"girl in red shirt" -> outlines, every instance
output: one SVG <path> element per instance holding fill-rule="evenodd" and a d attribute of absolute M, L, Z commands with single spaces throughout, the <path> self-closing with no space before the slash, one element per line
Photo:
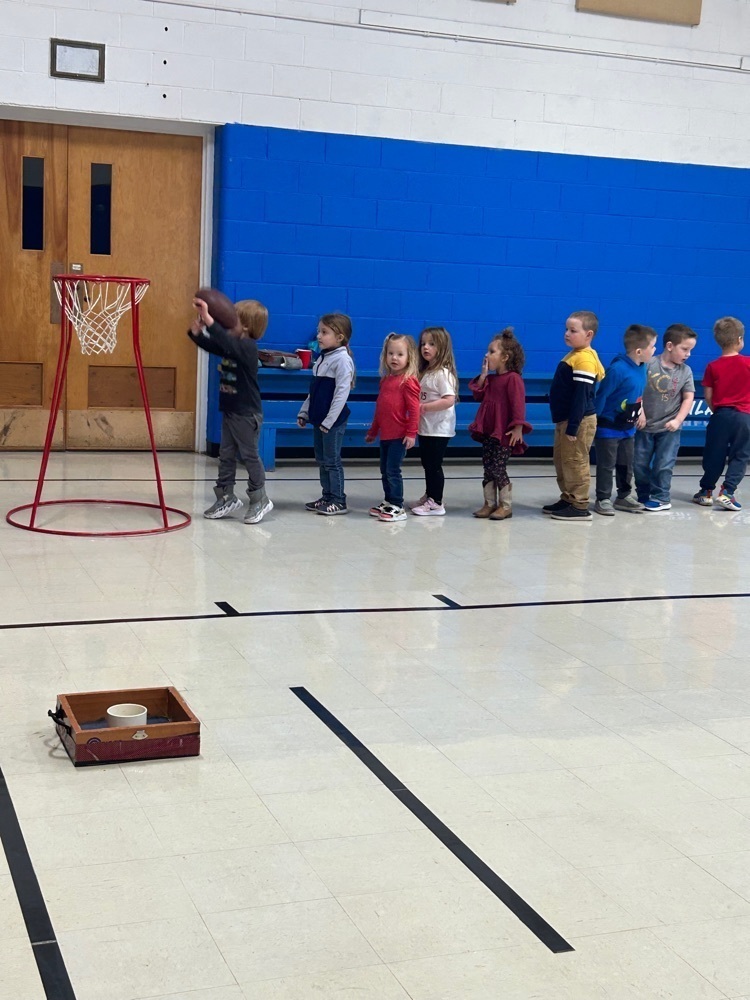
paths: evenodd
<path fill-rule="evenodd" d="M 417 347 L 412 337 L 391 333 L 384 341 L 380 362 L 381 383 L 373 421 L 365 439 L 370 444 L 380 435 L 380 467 L 385 501 L 369 510 L 370 515 L 382 521 L 399 521 L 408 518 L 404 509 L 403 480 L 401 467 L 406 451 L 414 445 L 418 427 L 420 407 L 420 385 L 417 377 L 418 365 Z"/>
<path fill-rule="evenodd" d="M 533 430 L 525 419 L 525 389 L 521 374 L 525 360 L 523 348 L 514 336 L 512 328 L 506 328 L 492 339 L 483 361 L 481 374 L 469 382 L 474 397 L 480 404 L 475 420 L 468 428 L 473 438 L 482 443 L 484 505 L 473 513 L 475 517 L 502 520 L 512 516 L 512 487 L 507 472 L 507 463 L 511 455 L 523 454 L 527 447 L 523 440 L 523 433 Z"/>

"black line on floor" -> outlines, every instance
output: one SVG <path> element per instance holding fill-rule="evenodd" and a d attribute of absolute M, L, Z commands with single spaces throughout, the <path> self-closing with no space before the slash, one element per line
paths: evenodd
<path fill-rule="evenodd" d="M 355 754 L 358 758 L 440 842 L 498 898 L 553 953 L 571 952 L 575 949 L 499 876 L 483 861 L 413 793 L 348 729 L 304 687 L 290 687 L 291 691 L 316 715 L 321 722 Z"/>
<path fill-rule="evenodd" d="M 75 1000 L 75 996 L 52 924 L 28 851 L 4 775 L 0 768 L 0 841 L 5 853 L 10 873 L 47 1000 Z"/>
<path fill-rule="evenodd" d="M 440 594 L 433 594 L 432 596 L 438 600 L 442 602 L 448 607 L 454 609 L 460 609 L 463 607 L 461 605 L 444 595 Z"/>
<path fill-rule="evenodd" d="M 78 626 L 159 622 L 194 621 L 216 619 L 224 619 L 228 617 L 224 612 L 216 613 L 177 615 L 151 616 L 120 618 L 68 620 L 27 623 L 8 623 L 0 624 L 0 631 L 30 628 L 48 628 Z"/>
<path fill-rule="evenodd" d="M 214 602 L 218 608 L 224 612 L 226 616 L 231 617 L 236 617 L 240 615 L 240 614 L 232 605 L 227 602 L 223 601 Z"/>
<path fill-rule="evenodd" d="M 117 624 L 128 624 L 225 619 L 229 617 L 250 618 L 310 616 L 323 615 L 378 614 L 396 613 L 494 610 L 539 607 L 577 606 L 647 602 L 744 599 L 750 597 L 750 592 L 731 593 L 623 596 L 604 598 L 590 598 L 470 604 L 458 604 L 441 595 L 432 595 L 441 601 L 440 605 L 385 607 L 290 609 L 241 612 L 234 609 L 230 612 L 184 615 L 147 616 L 140 617 L 12 623 L 0 623 L 0 631 L 7 630 Z M 219 607 L 227 602 L 215 602 Z"/>

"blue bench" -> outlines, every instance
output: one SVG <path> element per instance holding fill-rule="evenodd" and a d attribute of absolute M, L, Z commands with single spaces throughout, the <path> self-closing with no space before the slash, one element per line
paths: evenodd
<path fill-rule="evenodd" d="M 278 452 L 285 449 L 312 449 L 312 434 L 310 428 L 301 429 L 296 424 L 297 413 L 308 392 L 311 375 L 310 370 L 292 371 L 261 367 L 259 375 L 264 414 L 260 443 L 260 454 L 266 470 L 275 469 Z M 375 372 L 359 372 L 348 404 L 351 411 L 344 440 L 344 448 L 365 448 L 365 433 L 370 426 L 379 387 L 380 376 Z M 527 397 L 527 418 L 535 430 L 526 438 L 531 449 L 551 449 L 555 431 L 549 412 L 548 397 L 551 374 L 524 374 Z M 478 404 L 472 400 L 467 378 L 461 378 L 457 408 L 457 432 L 450 448 L 473 449 L 479 448 L 468 433 L 468 427 L 474 418 Z M 706 422 L 709 413 L 702 399 L 696 399 L 690 417 L 682 427 L 682 447 L 703 448 Z M 372 448 L 373 458 L 377 451 Z"/>

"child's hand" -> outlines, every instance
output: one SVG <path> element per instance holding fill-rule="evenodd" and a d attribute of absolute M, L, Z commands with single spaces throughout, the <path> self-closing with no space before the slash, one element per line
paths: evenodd
<path fill-rule="evenodd" d="M 365 437 L 365 442 L 369 444 L 374 442 L 376 437 L 376 436 L 368 432 Z"/>
<path fill-rule="evenodd" d="M 641 430 L 645 428 L 646 424 L 646 416 L 642 408 L 638 416 L 636 423 L 636 429 Z"/>
<path fill-rule="evenodd" d="M 483 359 L 481 371 L 481 376 L 487 376 L 489 369 L 489 360 L 488 355 L 485 355 Z"/>
<path fill-rule="evenodd" d="M 522 441 L 523 431 L 521 426 L 516 426 L 506 433 L 510 439 L 509 443 L 510 447 L 515 447 L 515 445 Z"/>
<path fill-rule="evenodd" d="M 203 332 L 204 326 L 202 321 L 197 315 L 193 320 L 190 327 L 190 331 L 195 335 L 197 335 Z"/>
<path fill-rule="evenodd" d="M 566 434 L 565 436 L 568 441 L 573 442 L 577 441 L 577 436 L 573 435 Z"/>
<path fill-rule="evenodd" d="M 405 446 L 407 451 L 413 447 L 415 443 L 415 437 L 405 436 L 402 441 Z"/>
<path fill-rule="evenodd" d="M 326 434 L 329 433 L 329 429 L 321 425 L 320 428 L 321 432 Z"/>
<path fill-rule="evenodd" d="M 208 310 L 208 306 L 204 300 L 197 298 L 193 298 L 193 305 L 198 311 L 200 320 L 205 328 L 213 325 L 214 321 Z"/>
<path fill-rule="evenodd" d="M 307 424 L 307 420 L 306 419 L 302 417 L 298 417 L 297 419 L 297 423 L 300 428 L 305 428 Z"/>
<path fill-rule="evenodd" d="M 681 426 L 682 422 L 676 418 L 674 418 L 665 424 L 665 430 L 671 432 L 675 432 L 679 430 Z"/>

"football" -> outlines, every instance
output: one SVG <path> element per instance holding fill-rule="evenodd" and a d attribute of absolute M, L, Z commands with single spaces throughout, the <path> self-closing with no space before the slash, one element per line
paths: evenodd
<path fill-rule="evenodd" d="M 228 331 L 232 331 L 239 326 L 239 319 L 233 303 L 229 297 L 219 290 L 211 288 L 199 288 L 194 296 L 205 301 L 210 315 L 223 327 Z"/>

